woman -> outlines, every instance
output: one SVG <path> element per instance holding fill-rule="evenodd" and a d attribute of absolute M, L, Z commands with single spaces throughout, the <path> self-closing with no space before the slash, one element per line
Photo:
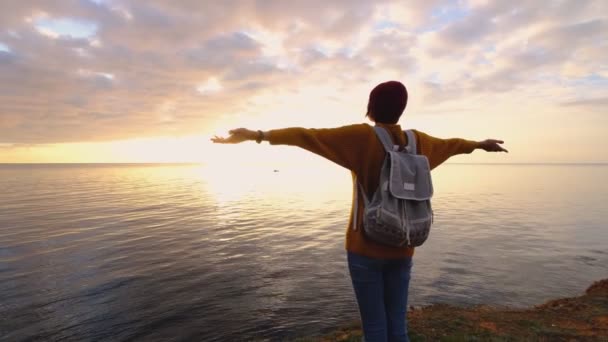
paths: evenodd
<path fill-rule="evenodd" d="M 362 222 L 363 204 L 362 196 L 355 196 L 358 216 L 357 220 L 353 220 L 352 210 L 346 235 L 346 248 L 349 269 L 360 312 L 365 340 L 369 342 L 382 341 L 408 341 L 406 317 L 408 290 L 414 249 L 407 247 L 391 247 L 376 243 L 366 238 L 360 226 Z M 357 124 L 342 127 L 327 129 L 286 128 L 262 132 L 241 128 L 230 131 L 230 136 L 226 138 L 215 137 L 211 140 L 216 143 L 238 143 L 250 140 L 260 142 L 265 140 L 274 145 L 291 145 L 300 147 L 324 157 L 350 170 L 354 179 L 358 180 L 369 199 L 378 187 L 379 175 L 386 151 L 369 124 Z M 404 85 L 396 81 L 390 81 L 378 85 L 370 93 L 366 114 L 375 124 L 388 130 L 395 144 L 402 146 L 407 145 L 407 138 L 398 122 L 407 104 L 408 94 Z M 507 151 L 499 145 L 504 141 L 490 139 L 478 142 L 461 139 L 439 139 L 418 131 L 414 131 L 417 143 L 417 152 L 428 158 L 431 169 L 441 164 L 453 155 L 469 153 L 477 149 L 493 152 Z M 352 227 L 355 221 L 358 227 Z"/>

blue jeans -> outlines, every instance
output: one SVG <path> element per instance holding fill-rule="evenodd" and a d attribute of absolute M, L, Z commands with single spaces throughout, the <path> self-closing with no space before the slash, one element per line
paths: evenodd
<path fill-rule="evenodd" d="M 406 314 L 407 310 L 408 292 L 412 262 L 412 258 L 394 259 L 389 260 L 375 259 L 348 252 L 347 256 L 349 269 L 360 312 L 365 342 L 408 341 Z"/>

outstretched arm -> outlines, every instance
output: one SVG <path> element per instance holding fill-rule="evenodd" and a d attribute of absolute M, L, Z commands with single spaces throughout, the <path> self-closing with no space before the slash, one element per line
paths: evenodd
<path fill-rule="evenodd" d="M 334 128 L 318 129 L 310 129 L 297 127 L 273 130 L 265 132 L 254 131 L 242 128 L 231 130 L 229 136 L 225 138 L 215 136 L 211 140 L 216 143 L 239 143 L 250 140 L 266 140 L 275 145 L 288 145 L 300 147 L 332 161 L 350 170 L 361 164 L 362 153 L 356 153 L 363 149 L 366 142 L 360 138 L 365 135 L 366 129 L 370 129 L 366 125 L 360 124 Z"/>
<path fill-rule="evenodd" d="M 490 152 L 506 152 L 508 151 L 499 145 L 505 143 L 501 140 L 489 139 L 480 142 L 456 138 L 446 139 L 437 138 L 421 132 L 416 131 L 416 133 L 421 142 L 420 143 L 421 153 L 428 157 L 431 168 L 434 168 L 441 164 L 451 157 L 460 154 L 467 154 L 472 152 L 477 149 L 481 149 Z"/>

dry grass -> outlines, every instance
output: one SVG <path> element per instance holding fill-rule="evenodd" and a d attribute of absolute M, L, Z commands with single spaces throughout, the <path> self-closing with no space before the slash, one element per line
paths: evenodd
<path fill-rule="evenodd" d="M 462 308 L 445 305 L 433 305 L 419 309 L 411 310 L 408 314 L 409 320 L 410 338 L 412 342 L 429 341 L 444 341 L 448 342 L 471 341 L 608 341 L 608 279 L 594 283 L 581 297 L 554 300 L 536 307 L 524 310 L 501 309 L 484 306 L 469 308 Z M 310 341 L 337 342 L 361 341 L 362 332 L 359 326 L 343 327 L 328 336 L 298 339 L 298 342 Z"/>

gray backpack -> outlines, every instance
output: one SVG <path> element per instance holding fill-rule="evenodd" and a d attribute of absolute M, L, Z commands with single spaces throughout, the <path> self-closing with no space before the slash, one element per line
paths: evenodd
<path fill-rule="evenodd" d="M 379 186 L 370 201 L 355 178 L 355 188 L 354 229 L 357 229 L 357 199 L 359 191 L 364 196 L 363 230 L 367 238 L 379 243 L 395 247 L 416 247 L 422 245 L 428 237 L 433 220 L 433 213 L 430 201 L 433 193 L 429 162 L 426 156 L 416 154 L 416 145 L 415 134 L 410 130 L 404 131 L 408 138 L 408 144 L 404 151 L 399 151 L 399 145 L 394 145 L 389 134 L 384 128 L 375 126 L 375 132 L 385 148 L 386 154 L 381 170 Z"/>

